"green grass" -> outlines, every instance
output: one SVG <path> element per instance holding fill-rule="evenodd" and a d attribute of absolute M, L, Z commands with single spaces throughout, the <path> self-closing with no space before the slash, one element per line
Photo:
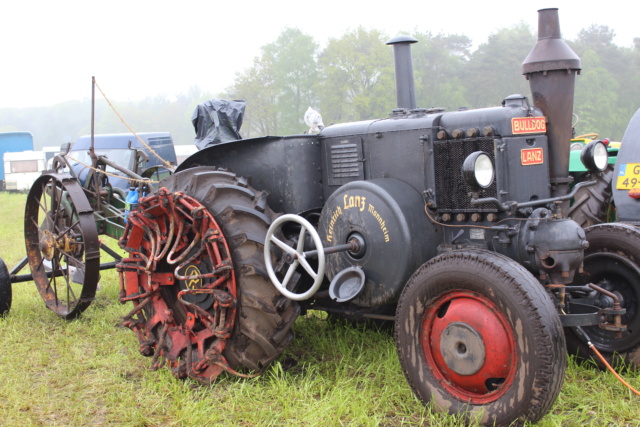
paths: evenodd
<path fill-rule="evenodd" d="M 140 356 L 134 332 L 120 326 L 120 319 L 131 307 L 117 302 L 118 283 L 115 271 L 103 271 L 97 298 L 80 319 L 65 322 L 45 307 L 33 283 L 18 283 L 13 286 L 14 298 L 11 314 L 0 320 L 0 419 L 3 425 L 62 425 L 117 424 L 142 426 L 169 425 L 235 425 L 242 426 L 321 425 L 386 426 L 407 425 L 460 426 L 460 419 L 434 414 L 414 397 L 401 372 L 392 336 L 384 331 L 368 330 L 328 322 L 321 313 L 314 312 L 298 320 L 294 327 L 296 337 L 290 347 L 262 376 L 247 380 L 223 374 L 212 386 L 202 386 L 192 380 L 178 381 L 165 369 L 150 371 L 150 359 Z M 619 425 L 640 426 L 640 398 L 632 394 L 609 373 L 597 371 L 589 366 L 579 366 L 571 359 L 562 391 L 552 410 L 538 425 L 545 426 Z M 24 254 L 22 228 L 25 195 L 0 194 L 0 255 L 11 269 Z M 625 373 L 626 380 L 640 389 L 640 374 Z"/>

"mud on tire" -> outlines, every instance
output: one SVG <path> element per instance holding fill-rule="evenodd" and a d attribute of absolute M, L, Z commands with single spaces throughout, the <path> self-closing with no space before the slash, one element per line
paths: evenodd
<path fill-rule="evenodd" d="M 412 389 L 424 403 L 430 402 L 434 410 L 452 414 L 464 414 L 469 421 L 489 425 L 522 425 L 525 420 L 536 421 L 547 412 L 559 394 L 566 367 L 566 355 L 563 330 L 552 300 L 534 277 L 515 261 L 493 252 L 464 250 L 446 253 L 434 258 L 419 268 L 409 280 L 399 299 L 396 317 L 396 344 L 403 370 Z"/>
<path fill-rule="evenodd" d="M 239 370 L 260 371 L 280 355 L 290 342 L 293 336 L 291 328 L 301 309 L 296 303 L 282 296 L 271 283 L 265 271 L 263 245 L 269 225 L 276 216 L 266 204 L 267 194 L 251 188 L 246 180 L 228 172 L 206 167 L 197 167 L 180 172 L 161 182 L 158 187 L 166 189 L 166 193 L 178 200 L 181 193 L 206 209 L 215 220 L 226 242 L 235 275 L 236 313 L 233 329 L 222 345 L 218 339 L 204 341 L 204 350 L 217 348 L 227 362 L 219 363 L 208 355 L 202 356 L 203 350 L 185 344 L 183 335 L 166 332 L 184 328 L 196 333 L 204 327 L 196 324 L 206 312 L 195 307 L 188 313 L 181 302 L 179 293 L 185 291 L 177 277 L 160 287 L 153 303 L 145 306 L 143 320 L 131 318 L 127 326 L 135 330 L 136 324 L 143 324 L 142 333 L 137 331 L 141 342 L 141 352 L 148 356 L 154 355 L 154 368 L 160 347 L 164 348 L 160 353 L 170 355 L 173 372 L 178 377 L 191 376 L 204 383 L 210 382 L 221 371 L 193 369 L 197 364 L 208 363 L 220 366 L 231 372 Z M 163 307 L 168 308 L 171 324 L 164 325 L 153 320 L 155 314 L 162 316 Z M 162 271 L 172 272 L 176 268 L 163 261 L 158 264 Z M 200 251 L 199 259 L 208 260 L 207 252 Z M 217 312 L 209 311 L 210 316 L 218 316 Z M 171 335 L 180 342 L 170 342 Z M 176 356 L 179 348 L 185 348 Z M 130 216 L 130 222 L 136 220 Z"/>
<path fill-rule="evenodd" d="M 267 194 L 255 190 L 249 186 L 246 180 L 226 171 L 214 171 L 209 168 L 194 168 L 174 175 L 162 184 L 170 191 L 182 191 L 198 200 L 211 212 L 226 236 L 235 266 L 238 289 L 238 305 L 239 309 L 233 334 L 226 346 L 224 355 L 233 369 L 246 368 L 250 370 L 260 370 L 265 367 L 281 354 L 293 338 L 291 328 L 299 313 L 300 309 L 296 303 L 284 297 L 277 291 L 268 278 L 264 265 L 263 245 L 268 228 L 275 215 L 267 205 Z"/>

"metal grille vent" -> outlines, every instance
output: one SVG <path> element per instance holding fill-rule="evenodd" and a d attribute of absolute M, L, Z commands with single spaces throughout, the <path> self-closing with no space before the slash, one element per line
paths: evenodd
<path fill-rule="evenodd" d="M 461 212 L 496 211 L 495 207 L 488 205 L 471 205 L 469 194 L 471 190 L 464 179 L 462 173 L 462 164 L 468 155 L 476 151 L 483 151 L 489 155 L 495 166 L 493 139 L 489 138 L 474 139 L 438 141 L 434 142 L 434 156 L 436 183 L 436 198 L 438 210 Z M 495 179 L 491 186 L 481 193 L 481 197 L 497 197 L 497 185 Z"/>
<path fill-rule="evenodd" d="M 358 148 L 357 144 L 339 144 L 331 147 L 331 163 L 332 177 L 337 179 L 344 178 L 354 177 L 358 178 L 360 175 L 360 166 Z"/>

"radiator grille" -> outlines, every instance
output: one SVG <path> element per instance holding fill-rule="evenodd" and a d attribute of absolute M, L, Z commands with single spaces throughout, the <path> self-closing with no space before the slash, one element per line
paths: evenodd
<path fill-rule="evenodd" d="M 436 203 L 439 211 L 463 212 L 496 211 L 495 207 L 488 205 L 471 205 L 469 194 L 472 190 L 467 184 L 462 174 L 462 166 L 465 158 L 470 154 L 476 151 L 483 151 L 489 155 L 495 167 L 496 164 L 494 152 L 493 139 L 489 138 L 478 139 L 452 140 L 434 142 L 434 155 L 436 186 Z M 497 186 L 495 178 L 493 184 L 481 193 L 479 197 L 492 197 L 497 198 Z"/>

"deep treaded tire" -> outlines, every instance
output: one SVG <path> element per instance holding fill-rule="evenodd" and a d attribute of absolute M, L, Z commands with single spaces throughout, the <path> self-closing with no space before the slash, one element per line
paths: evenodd
<path fill-rule="evenodd" d="M 223 354 L 233 369 L 245 368 L 251 370 L 261 370 L 281 354 L 293 338 L 291 327 L 298 316 L 300 309 L 298 304 L 282 296 L 268 278 L 264 263 L 263 245 L 269 225 L 276 216 L 266 204 L 267 193 L 255 191 L 245 180 L 229 172 L 203 167 L 197 167 L 177 173 L 160 184 L 171 192 L 181 191 L 197 200 L 208 209 L 222 229 L 230 248 L 236 274 L 239 309 L 233 333 L 225 348 Z"/>
<path fill-rule="evenodd" d="M 622 317 L 622 324 L 627 325 L 628 330 L 622 333 L 622 338 L 615 338 L 615 333 L 601 329 L 596 326 L 584 328 L 591 341 L 607 361 L 614 366 L 625 365 L 635 369 L 640 368 L 640 230 L 630 225 L 615 223 L 595 225 L 584 230 L 590 246 L 585 250 L 584 274 L 576 276 L 576 284 L 594 283 L 615 294 L 620 298 L 622 308 L 626 309 L 626 313 Z M 570 328 L 566 328 L 566 337 L 569 354 L 574 354 L 583 359 L 590 359 L 594 355 L 585 342 Z M 579 299 L 574 301 L 601 307 L 612 307 L 613 299 L 595 292 L 583 300 Z M 593 357 L 599 367 L 605 370 L 605 366 L 597 357 Z"/>
<path fill-rule="evenodd" d="M 592 174 L 587 178 L 590 180 L 596 179 L 596 185 L 579 189 L 574 197 L 574 201 L 569 211 L 569 217 L 582 226 L 583 228 L 608 221 L 607 217 L 612 203 L 612 192 L 611 185 L 613 174 L 613 165 L 609 165 L 605 171 L 600 174 Z"/>
<path fill-rule="evenodd" d="M 463 415 L 471 422 L 479 422 L 486 425 L 520 425 L 526 420 L 537 421 L 550 409 L 562 386 L 566 365 L 566 356 L 564 334 L 552 300 L 534 277 L 523 267 L 505 256 L 484 250 L 463 250 L 445 253 L 434 258 L 419 268 L 409 280 L 400 298 L 396 315 L 396 342 L 401 364 L 410 385 L 420 399 L 432 403 L 433 410 Z"/>
<path fill-rule="evenodd" d="M 0 257 L 0 317 L 4 316 L 10 310 L 12 302 L 12 292 L 10 276 L 4 261 Z"/>

